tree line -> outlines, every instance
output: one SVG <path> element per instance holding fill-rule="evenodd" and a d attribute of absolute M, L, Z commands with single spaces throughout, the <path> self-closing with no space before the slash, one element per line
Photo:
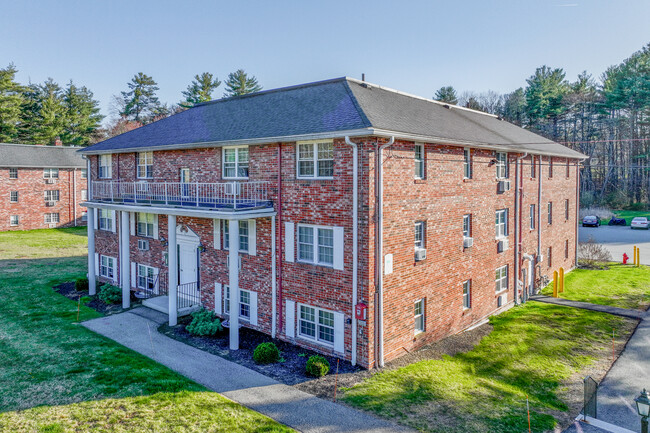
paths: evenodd
<path fill-rule="evenodd" d="M 650 43 L 617 65 L 611 66 L 597 78 L 585 71 L 578 75 L 575 81 L 568 80 L 563 68 L 539 67 L 526 81 L 526 86 L 503 95 L 492 91 L 480 93 L 466 91 L 460 94 L 451 86 L 442 87 L 435 94 L 434 99 L 487 112 L 559 142 L 586 155 L 581 172 L 581 206 L 603 205 L 615 208 L 649 209 L 650 199 Z"/>

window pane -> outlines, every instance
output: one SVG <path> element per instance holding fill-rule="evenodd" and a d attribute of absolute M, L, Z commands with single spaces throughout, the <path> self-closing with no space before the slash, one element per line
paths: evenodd
<path fill-rule="evenodd" d="M 314 242 L 313 235 L 313 227 L 299 227 L 298 239 L 299 247 L 299 259 L 307 261 L 314 261 L 314 251 L 313 246 Z"/>
<path fill-rule="evenodd" d="M 236 149 L 232 148 L 224 148 L 224 161 L 228 163 L 228 162 L 232 162 L 232 163 L 236 162 Z"/>
<path fill-rule="evenodd" d="M 313 176 L 314 174 L 314 164 L 313 160 L 308 160 L 310 161 L 300 161 L 299 164 L 299 176 Z"/>
<path fill-rule="evenodd" d="M 314 154 L 313 145 L 309 144 L 300 144 L 299 147 L 299 160 L 313 160 Z"/>
<path fill-rule="evenodd" d="M 319 262 L 327 264 L 333 264 L 333 229 L 318 229 L 319 257 Z"/>

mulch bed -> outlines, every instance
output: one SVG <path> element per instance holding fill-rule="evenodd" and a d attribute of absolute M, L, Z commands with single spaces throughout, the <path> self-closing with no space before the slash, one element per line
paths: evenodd
<path fill-rule="evenodd" d="M 107 304 L 99 299 L 97 296 L 92 296 L 90 301 L 83 304 L 105 315 L 110 315 L 124 311 L 121 304 Z M 77 291 L 75 287 L 75 281 L 71 282 L 66 282 L 53 287 L 54 290 L 60 294 L 76 302 L 78 302 L 81 297 L 90 297 L 88 291 Z M 133 307 L 140 304 L 142 302 L 132 296 L 131 299 L 131 306 Z"/>

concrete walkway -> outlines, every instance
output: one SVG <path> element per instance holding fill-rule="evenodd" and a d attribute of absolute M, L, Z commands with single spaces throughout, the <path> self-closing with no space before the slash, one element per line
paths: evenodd
<path fill-rule="evenodd" d="M 166 320 L 166 315 L 143 308 L 137 308 L 130 311 L 84 322 L 84 326 L 154 360 L 228 398 L 302 432 L 317 433 L 355 432 L 363 433 L 378 432 L 406 432 L 412 430 L 345 406 L 321 399 L 276 381 L 266 376 L 235 363 L 179 342 L 157 332 L 157 327 Z"/>
<path fill-rule="evenodd" d="M 565 306 L 576 308 L 602 312 L 610 314 L 639 320 L 643 319 L 646 312 L 639 310 L 635 310 L 617 307 L 589 303 L 558 298 L 542 295 L 531 296 L 529 299 L 540 302 Z"/>

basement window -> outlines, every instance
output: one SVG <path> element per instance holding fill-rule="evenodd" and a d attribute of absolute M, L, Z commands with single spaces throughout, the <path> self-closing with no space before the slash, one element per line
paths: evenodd
<path fill-rule="evenodd" d="M 424 298 L 423 298 L 416 301 L 414 307 L 415 334 L 421 333 L 425 331 L 425 302 Z"/>

